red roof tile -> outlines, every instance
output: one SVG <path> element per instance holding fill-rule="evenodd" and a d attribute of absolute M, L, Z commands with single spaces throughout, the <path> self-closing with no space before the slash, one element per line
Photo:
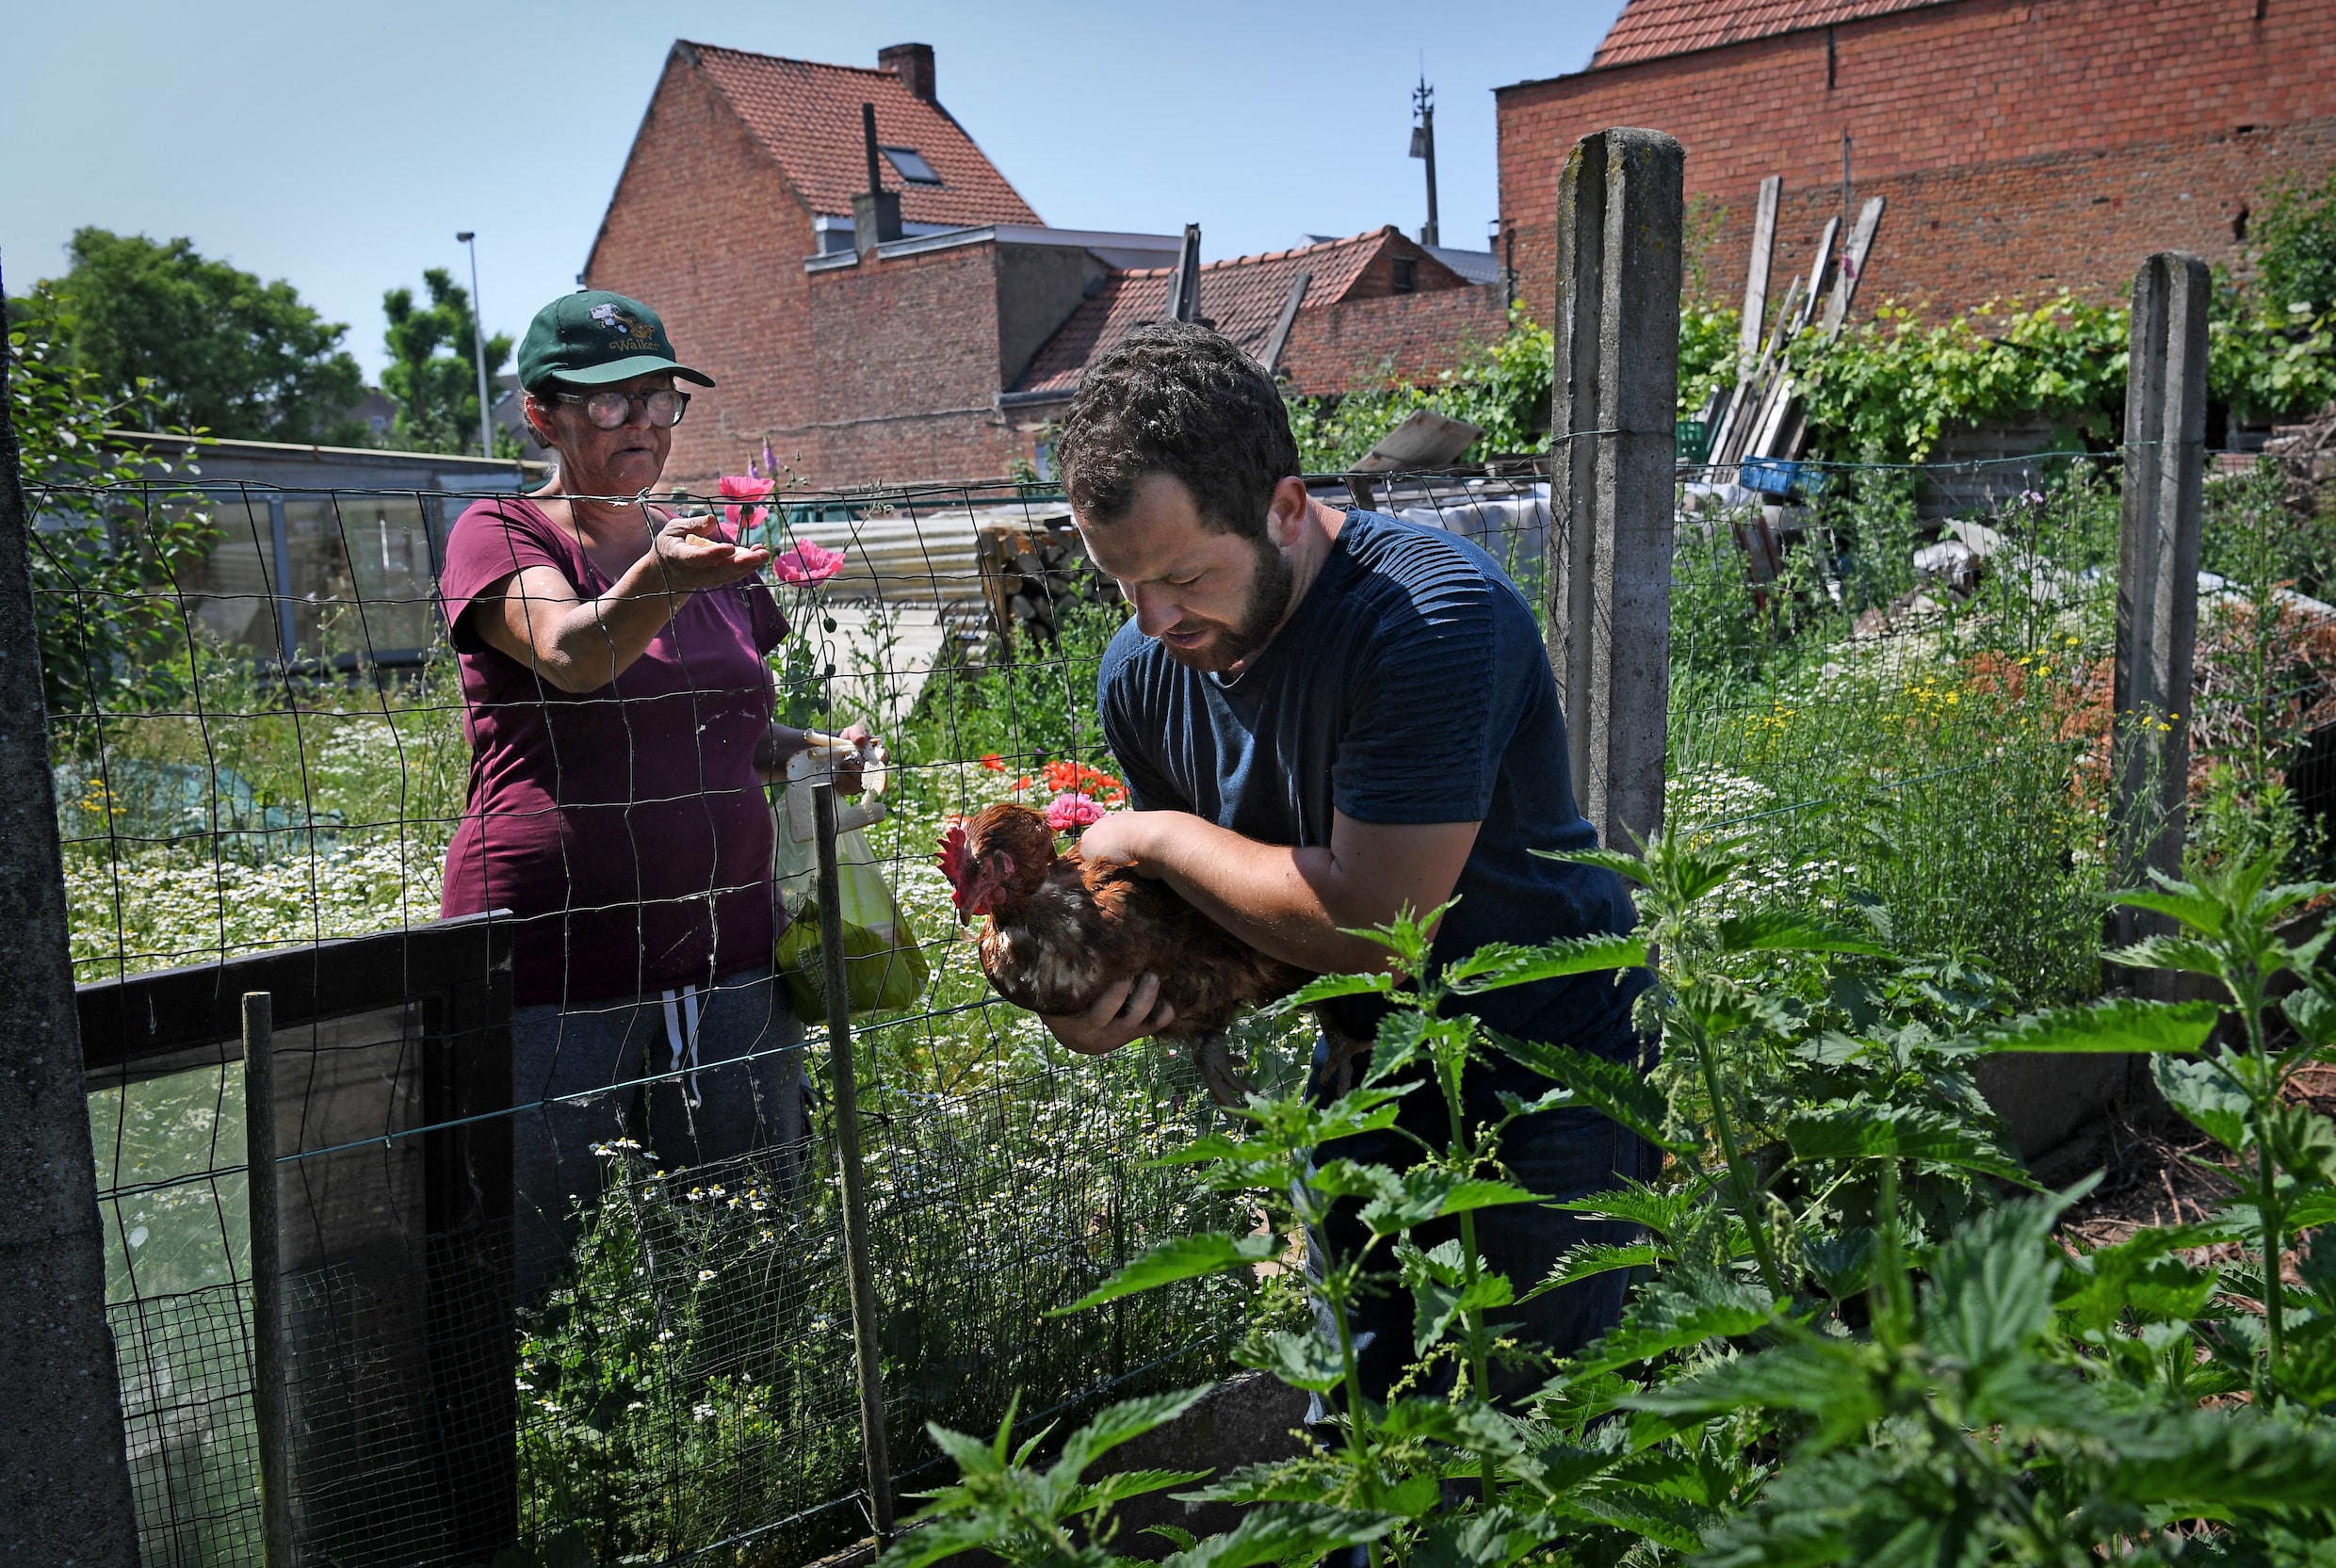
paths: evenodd
<path fill-rule="evenodd" d="M 852 197 L 867 188 L 861 105 L 874 104 L 880 144 L 916 149 L 942 179 L 938 186 L 904 182 L 887 161 L 880 169 L 886 187 L 900 192 L 902 218 L 910 222 L 969 226 L 992 223 L 1039 224 L 1041 220 L 951 116 L 935 102 L 919 98 L 893 72 L 785 58 L 684 41 L 676 46 L 689 53 L 706 77 L 731 104 L 815 215 L 850 216 Z"/>
<path fill-rule="evenodd" d="M 1389 226 L 1343 239 L 1202 265 L 1197 314 L 1252 355 L 1261 354 L 1296 276 L 1303 271 L 1312 273 L 1302 309 L 1312 310 L 1346 298 L 1370 264 L 1389 242 L 1402 242 L 1401 233 Z M 1074 391 L 1089 361 L 1138 325 L 1165 318 L 1171 267 L 1114 272 L 1098 294 L 1082 304 L 1038 353 L 1014 391 Z M 1419 257 L 1422 287 L 1452 286 L 1466 283 L 1431 256 L 1407 246 Z"/>
<path fill-rule="evenodd" d="M 1630 0 L 1591 60 L 1590 69 L 1596 70 L 1947 3 L 1952 0 Z"/>

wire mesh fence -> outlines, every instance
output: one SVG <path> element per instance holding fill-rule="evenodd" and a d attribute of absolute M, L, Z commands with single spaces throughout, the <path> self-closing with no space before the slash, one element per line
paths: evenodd
<path fill-rule="evenodd" d="M 479 1561 L 498 1506 L 532 1545 L 656 1561 L 727 1543 L 803 1555 L 861 1534 L 858 1434 L 833 1187 L 833 1120 L 799 1041 L 806 973 L 771 969 L 768 936 L 760 963 L 673 985 L 554 974 L 547 1004 L 505 971 L 500 1016 L 455 1046 L 411 985 L 392 1008 L 336 972 L 277 1035 L 286 1225 L 308 1230 L 285 1253 L 296 1530 L 308 1560 Z M 158 1043 L 138 1022 L 204 975 L 217 994 L 283 984 L 282 960 L 442 930 L 443 865 L 468 801 L 479 692 L 464 693 L 432 618 L 454 509 L 440 498 L 186 486 L 35 494 L 54 748 L 84 1010 L 113 1014 L 122 1059 L 90 1084 L 141 1520 L 155 1561 L 245 1561 L 256 1554 L 245 1112 L 231 1025 L 210 1006 Z M 781 499 L 725 519 L 738 532 L 781 534 L 776 589 L 794 633 L 770 649 L 768 695 L 784 722 L 828 730 L 860 719 L 891 744 L 890 815 L 858 836 L 932 981 L 858 1029 L 890 1416 L 903 1485 L 923 1472 L 925 1418 L 981 1424 L 1016 1394 L 1029 1420 L 1101 1391 L 1221 1368 L 1239 1301 L 1201 1286 L 1067 1322 L 1047 1318 L 1159 1237 L 1217 1221 L 1148 1158 L 1212 1123 L 1187 1065 L 1144 1055 L 1073 1072 L 987 994 L 931 860 L 945 818 L 991 799 L 1112 790 L 1091 723 L 1095 659 L 1112 622 L 1110 592 L 1065 557 L 1063 511 L 1005 497 L 905 493 Z M 432 1158 L 432 1144 L 471 1117 L 494 1119 L 521 1176 L 469 1297 L 435 1260 L 454 1244 L 439 1188 L 479 1184 L 479 1162 Z M 432 1040 L 503 1090 L 492 1111 L 465 1110 L 430 1088 Z M 558 1050 L 606 1053 L 582 1091 L 527 1057 L 550 1012 Z M 693 733 L 618 696 L 635 744 L 690 747 Z M 500 1358 L 500 1395 L 448 1402 L 463 1369 Z M 548 1218 L 560 1255 L 532 1271 L 527 1250 Z M 743 891 L 772 897 L 770 832 Z M 530 1143 L 547 1140 L 551 1184 L 530 1188 Z M 730 1092 L 754 1102 L 744 1125 L 719 1126 Z M 592 852 L 638 857 L 622 828 Z"/>
<path fill-rule="evenodd" d="M 731 588 L 698 596 L 748 647 L 746 676 L 668 651 L 655 688 L 490 687 L 453 654 L 440 605 L 460 497 L 206 486 L 198 478 L 131 489 L 36 491 L 36 583 L 85 1037 L 131 1464 L 149 1562 L 257 1560 L 248 1188 L 232 1003 L 241 988 L 274 992 L 297 1530 L 303 1561 L 472 1563 L 515 1539 L 542 1560 L 673 1561 L 718 1547 L 798 1562 L 865 1532 L 865 1494 L 825 1052 L 798 1024 L 825 1007 L 817 959 L 779 934 L 803 903 L 807 850 L 721 716 L 831 733 L 861 722 L 888 748 L 884 805 L 840 849 L 880 891 L 851 918 L 855 1054 L 892 1468 L 903 1489 L 936 1479 L 925 1421 L 986 1430 L 1013 1397 L 1026 1426 L 1104 1393 L 1220 1372 L 1258 1287 L 1225 1278 L 1052 1317 L 1160 1237 L 1252 1221 L 1210 1207 L 1154 1158 L 1218 1124 L 1192 1065 L 1158 1049 L 1071 1061 L 984 982 L 933 854 L 949 820 L 998 800 L 1125 800 L 1094 718 L 1095 670 L 1127 608 L 1087 563 L 1063 503 L 1036 490 L 771 491 L 676 501 L 775 553 L 766 578 L 786 633 Z M 1906 947 L 1956 954 L 2031 995 L 2083 990 L 2097 946 L 2117 555 L 2117 454 L 2053 454 L 1960 486 L 1981 496 L 1943 527 L 1922 514 L 1919 472 L 1812 467 L 1775 495 L 1685 474 L 1672 595 L 1669 820 L 1746 852 L 1745 890 L 1885 910 Z M 2227 557 L 2226 655 L 2198 726 L 2210 762 L 2319 754 L 2336 639 L 2295 560 Z M 1542 463 L 1502 470 L 1325 478 L 1316 489 L 1483 546 L 1539 609 L 1568 533 Z M 502 782 L 485 772 L 499 718 L 537 707 L 555 788 L 539 809 L 606 808 L 593 832 L 555 839 L 560 901 L 447 896 L 448 849 Z M 1253 1078 L 1288 1082 L 1306 1043 L 1261 1026 L 1241 1041 Z M 615 912 L 630 944 L 620 965 L 576 917 Z M 618 780 L 589 800 L 558 795 L 587 775 Z M 578 552 L 578 589 L 614 578 Z"/>

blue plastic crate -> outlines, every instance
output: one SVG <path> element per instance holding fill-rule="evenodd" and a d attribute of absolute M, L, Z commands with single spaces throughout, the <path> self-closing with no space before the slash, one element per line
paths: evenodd
<path fill-rule="evenodd" d="M 1737 483 L 1744 489 L 1781 500 L 1822 493 L 1825 486 L 1825 473 L 1821 469 L 1788 460 L 1756 458 L 1744 460 L 1740 466 Z"/>

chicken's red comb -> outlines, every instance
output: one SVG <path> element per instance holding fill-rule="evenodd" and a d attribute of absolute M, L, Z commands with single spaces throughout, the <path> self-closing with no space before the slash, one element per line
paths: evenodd
<path fill-rule="evenodd" d="M 941 840 L 938 860 L 939 867 L 951 884 L 954 903 L 961 913 L 965 910 L 968 883 L 971 878 L 972 863 L 969 842 L 963 821 L 952 822 Z"/>

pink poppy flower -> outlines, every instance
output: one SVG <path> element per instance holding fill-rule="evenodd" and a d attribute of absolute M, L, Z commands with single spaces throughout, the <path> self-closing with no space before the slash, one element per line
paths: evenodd
<path fill-rule="evenodd" d="M 1057 832 L 1067 832 L 1101 820 L 1106 814 L 1103 807 L 1088 798 L 1066 791 L 1056 796 L 1045 811 L 1046 821 Z"/>
<path fill-rule="evenodd" d="M 774 480 L 751 474 L 747 476 L 722 476 L 717 482 L 720 493 L 728 501 L 759 501 L 767 499 L 774 490 Z M 745 529 L 760 525 L 768 516 L 767 509 L 729 505 L 722 509 L 734 538 L 741 538 Z"/>
<path fill-rule="evenodd" d="M 792 549 L 775 558 L 771 564 L 772 571 L 781 581 L 799 586 L 811 586 L 824 581 L 839 573 L 846 561 L 843 552 L 828 550 L 810 541 L 798 537 Z"/>

